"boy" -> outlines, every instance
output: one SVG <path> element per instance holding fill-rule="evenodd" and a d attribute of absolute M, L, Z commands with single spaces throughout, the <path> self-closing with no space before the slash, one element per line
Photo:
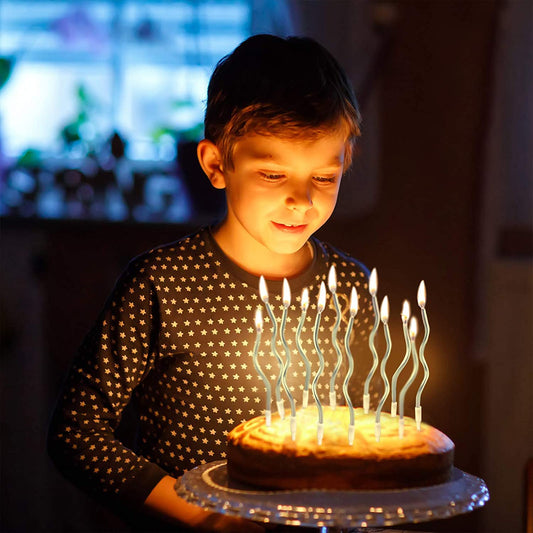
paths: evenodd
<path fill-rule="evenodd" d="M 338 290 L 345 318 L 351 286 L 359 288 L 360 308 L 354 330 L 354 341 L 361 343 L 373 316 L 365 287 L 368 272 L 362 265 L 312 236 L 329 218 L 335 205 L 342 176 L 350 164 L 355 140 L 359 133 L 359 115 L 351 88 L 339 65 L 323 47 L 309 39 L 260 35 L 249 38 L 218 64 L 209 83 L 204 138 L 198 145 L 198 159 L 212 186 L 226 190 L 227 212 L 222 221 L 174 243 L 157 248 L 135 259 L 119 280 L 96 325 L 85 340 L 71 370 L 51 424 L 49 443 L 50 454 L 64 474 L 83 488 L 131 514 L 139 510 L 162 518 L 173 526 L 218 531 L 261 529 L 258 524 L 211 513 L 180 500 L 174 490 L 175 479 L 187 469 L 225 457 L 225 434 L 241 421 L 262 414 L 265 400 L 264 385 L 252 366 L 251 355 L 255 337 L 254 310 L 261 302 L 258 295 L 259 275 L 266 278 L 275 315 L 281 316 L 281 279 L 289 278 L 292 294 L 286 333 L 295 355 L 286 379 L 297 402 L 301 398 L 305 369 L 293 342 L 300 315 L 300 291 L 308 286 L 311 297 L 310 312 L 302 332 L 302 343 L 316 370 L 312 341 L 312 327 L 318 289 L 333 263 L 337 266 Z M 323 315 L 320 337 L 328 368 L 319 387 L 322 400 L 328 399 L 331 373 L 337 357 L 330 338 L 336 315 L 330 301 Z M 126 405 L 132 401 L 139 414 L 138 440 L 133 452 L 113 435 Z M 260 363 L 274 382 L 280 368 L 270 349 L 270 323 L 267 316 Z M 366 376 L 364 365 L 359 365 L 360 378 Z M 334 387 L 338 392 L 342 379 Z"/>

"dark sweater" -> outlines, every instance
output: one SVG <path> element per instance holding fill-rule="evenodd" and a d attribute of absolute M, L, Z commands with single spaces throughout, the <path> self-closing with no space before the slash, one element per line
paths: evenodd
<path fill-rule="evenodd" d="M 255 309 L 262 304 L 258 292 L 259 279 L 239 268 L 227 258 L 215 242 L 208 227 L 176 242 L 156 248 L 132 261 L 117 283 L 97 322 L 84 341 L 72 365 L 52 418 L 49 436 L 49 451 L 58 468 L 72 481 L 92 494 L 138 509 L 163 475 L 177 476 L 199 464 L 225 458 L 227 432 L 242 421 L 263 414 L 265 407 L 265 386 L 253 366 L 252 355 L 256 334 L 254 324 Z M 344 338 L 351 285 L 355 285 L 359 294 L 360 309 L 355 321 L 352 348 L 356 363 L 356 371 L 350 383 L 354 404 L 361 405 L 362 385 L 372 362 L 366 339 L 374 321 L 367 284 L 369 274 L 364 266 L 330 246 L 313 238 L 314 260 L 305 272 L 289 280 L 292 294 L 285 335 L 292 351 L 292 362 L 287 374 L 287 381 L 297 403 L 301 404 L 305 370 L 303 362 L 296 349 L 295 334 L 300 318 L 300 298 L 303 287 L 309 287 L 310 305 L 300 338 L 315 371 L 318 365 L 312 339 L 320 281 L 326 281 L 330 264 L 336 264 L 338 284 L 337 292 L 344 314 L 338 336 L 341 346 Z M 326 361 L 325 371 L 318 384 L 320 395 L 327 403 L 331 375 L 337 356 L 332 344 L 331 332 L 336 316 L 329 290 L 328 303 L 322 317 L 319 338 Z M 265 325 L 259 353 L 259 363 L 271 380 L 273 395 L 272 411 L 275 412 L 275 384 L 280 366 L 270 349 L 271 324 L 263 308 Z M 138 415 L 138 439 L 128 447 L 115 434 L 128 403 L 133 404 Z M 270 300 L 278 325 L 282 314 L 281 281 L 267 281 Z M 346 367 L 344 362 L 335 385 L 339 404 L 343 403 L 342 384 Z M 280 355 L 286 357 L 278 335 L 277 345 Z"/>

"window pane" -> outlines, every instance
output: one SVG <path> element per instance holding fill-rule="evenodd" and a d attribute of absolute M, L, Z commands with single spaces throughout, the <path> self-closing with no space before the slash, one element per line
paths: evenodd
<path fill-rule="evenodd" d="M 83 2 L 34 0 L 28 1 L 3 0 L 0 4 L 0 124 L 1 148 L 8 165 L 0 186 L 0 214 L 10 216 L 79 217 L 146 220 L 186 220 L 195 210 L 178 158 L 177 144 L 199 139 L 203 133 L 203 117 L 208 80 L 216 62 L 249 35 L 251 11 L 250 0 L 117 1 L 113 0 Z M 187 145 L 188 160 L 192 157 L 191 145 Z"/>

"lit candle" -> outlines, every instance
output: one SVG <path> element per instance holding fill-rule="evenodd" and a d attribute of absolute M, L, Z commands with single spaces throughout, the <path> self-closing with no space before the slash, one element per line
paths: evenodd
<path fill-rule="evenodd" d="M 350 347 L 350 338 L 355 317 L 358 311 L 358 296 L 355 287 L 352 286 L 350 302 L 350 316 L 344 340 L 348 363 L 348 369 L 343 384 L 343 390 L 345 401 L 349 408 L 350 418 L 348 437 L 349 445 L 352 445 L 354 440 L 354 411 L 351 399 L 348 390 L 348 384 L 353 372 L 354 366 L 354 362 Z"/>
<path fill-rule="evenodd" d="M 263 321 L 261 308 L 257 308 L 255 316 L 256 338 L 253 354 L 253 362 L 254 366 L 264 383 L 266 391 L 266 408 L 265 413 L 266 423 L 267 427 L 271 425 L 271 384 L 258 363 L 258 350 L 261 340 L 263 328 Z"/>
<path fill-rule="evenodd" d="M 389 303 L 388 298 L 386 295 L 383 299 L 381 309 L 381 320 L 383 324 L 386 341 L 386 352 L 381 362 L 380 371 L 385 387 L 384 391 L 379 403 L 376 411 L 375 432 L 376 439 L 379 443 L 381 432 L 381 428 L 380 417 L 383 406 L 390 392 L 390 386 L 388 378 L 386 374 L 386 366 L 391 350 L 391 339 L 388 325 L 389 315 Z"/>
<path fill-rule="evenodd" d="M 283 361 L 278 352 L 276 347 L 277 329 L 277 323 L 269 303 L 269 296 L 265 280 L 263 276 L 261 276 L 259 286 L 261 299 L 265 305 L 266 309 L 271 321 L 272 326 L 271 349 L 279 363 L 280 371 L 275 387 L 275 393 L 278 413 L 282 420 L 284 417 L 284 411 L 283 400 L 281 397 L 281 382 Z"/>
<path fill-rule="evenodd" d="M 342 353 L 338 342 L 337 335 L 341 319 L 341 313 L 338 298 L 336 293 L 337 287 L 337 282 L 335 266 L 333 264 L 330 268 L 328 276 L 328 286 L 332 294 L 334 305 L 336 312 L 336 320 L 332 332 L 332 342 L 337 355 L 337 359 L 336 364 L 331 376 L 329 393 L 330 405 L 331 409 L 335 409 L 336 403 L 335 381 L 342 363 Z"/>
<path fill-rule="evenodd" d="M 424 326 L 424 336 L 419 348 L 419 358 L 424 370 L 424 376 L 416 395 L 415 410 L 415 418 L 418 430 L 421 430 L 422 411 L 421 402 L 421 395 L 429 377 L 429 369 L 424 356 L 424 351 L 429 337 L 430 329 L 425 308 L 426 302 L 426 290 L 424 281 L 421 281 L 418 290 L 417 296 L 418 304 L 421 310 L 422 318 Z"/>
<path fill-rule="evenodd" d="M 291 431 L 291 435 L 293 442 L 296 438 L 296 415 L 295 404 L 293 396 L 291 393 L 287 384 L 287 373 L 291 360 L 291 352 L 286 340 L 285 333 L 285 329 L 288 310 L 291 300 L 290 285 L 285 277 L 283 280 L 283 288 L 282 297 L 284 310 L 283 311 L 280 332 L 281 341 L 284 347 L 286 356 L 282 370 L 282 384 L 290 403 L 291 411 L 290 425 Z"/>
<path fill-rule="evenodd" d="M 302 292 L 301 301 L 301 315 L 296 335 L 296 345 L 299 353 L 303 360 L 305 367 L 305 381 L 302 400 L 302 407 L 305 409 L 308 405 L 308 400 L 310 380 L 311 370 L 311 364 L 301 344 L 301 333 L 306 317 L 307 310 L 309 305 L 309 292 L 307 288 L 304 288 Z"/>
<path fill-rule="evenodd" d="M 363 405 L 365 413 L 368 413 L 370 404 L 369 388 L 371 380 L 378 366 L 378 357 L 374 342 L 375 335 L 379 326 L 380 318 L 377 300 L 378 278 L 376 269 L 374 268 L 371 273 L 369 281 L 369 291 L 372 297 L 372 301 L 375 318 L 374 325 L 369 337 L 369 345 L 372 353 L 373 359 L 372 367 L 366 379 L 364 386 Z"/>
<path fill-rule="evenodd" d="M 322 352 L 319 346 L 318 337 L 321 315 L 325 308 L 326 298 L 326 288 L 323 281 L 320 286 L 318 301 L 317 313 L 315 321 L 314 332 L 314 344 L 319 360 L 319 367 L 314 377 L 312 384 L 312 393 L 317 406 L 318 413 L 317 436 L 318 445 L 321 445 L 323 438 L 323 411 L 321 403 L 317 393 L 317 383 L 324 369 L 324 360 Z"/>
<path fill-rule="evenodd" d="M 416 318 L 412 316 L 409 325 L 410 349 L 413 367 L 410 377 L 404 385 L 400 392 L 399 411 L 400 418 L 399 423 L 399 435 L 402 439 L 404 435 L 404 406 L 405 394 L 410 387 L 417 375 L 419 366 L 418 357 L 415 340 L 418 332 L 418 326 Z"/>
<path fill-rule="evenodd" d="M 397 381 L 400 374 L 408 362 L 410 354 L 410 341 L 408 329 L 408 323 L 410 316 L 410 305 L 408 301 L 404 300 L 402 308 L 401 317 L 402 321 L 404 338 L 406 349 L 404 357 L 398 368 L 394 374 L 392 380 L 392 393 L 391 412 L 391 416 L 395 417 L 397 412 Z"/>

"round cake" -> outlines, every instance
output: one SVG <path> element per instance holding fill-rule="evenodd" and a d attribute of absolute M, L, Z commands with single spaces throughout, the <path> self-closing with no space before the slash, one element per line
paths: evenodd
<path fill-rule="evenodd" d="M 399 437 L 399 418 L 386 413 L 381 414 L 381 432 L 379 442 L 375 435 L 375 413 L 364 414 L 361 408 L 355 409 L 353 445 L 349 443 L 349 408 L 339 406 L 334 409 L 324 407 L 323 439 L 320 445 L 317 438 L 317 410 L 311 407 L 297 412 L 296 439 L 292 440 L 289 415 L 282 419 L 277 415 L 273 415 L 271 425 L 267 426 L 263 415 L 244 422 L 229 432 L 227 466 L 230 479 L 255 487 L 274 489 L 383 490 L 433 485 L 450 480 L 453 465 L 454 444 L 444 433 L 423 422 L 419 431 L 413 418 L 404 417 L 404 437 Z"/>

